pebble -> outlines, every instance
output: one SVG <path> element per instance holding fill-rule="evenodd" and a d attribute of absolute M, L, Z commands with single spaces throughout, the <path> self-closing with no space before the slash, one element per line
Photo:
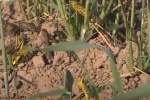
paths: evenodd
<path fill-rule="evenodd" d="M 33 65 L 37 67 L 44 67 L 45 65 L 45 64 L 44 60 L 42 56 L 34 56 L 32 59 Z"/>
<path fill-rule="evenodd" d="M 38 35 L 36 40 L 33 41 L 32 45 L 35 47 L 41 47 L 43 45 L 48 45 L 48 34 L 46 30 L 42 30 Z"/>
<path fill-rule="evenodd" d="M 25 66 L 25 63 L 22 63 L 18 64 L 18 67 L 20 68 Z"/>
<path fill-rule="evenodd" d="M 140 81 L 139 77 L 138 76 L 134 78 L 135 83 L 136 82 Z"/>

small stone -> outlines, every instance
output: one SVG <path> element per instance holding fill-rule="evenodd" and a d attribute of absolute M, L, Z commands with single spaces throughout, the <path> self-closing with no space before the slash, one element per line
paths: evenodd
<path fill-rule="evenodd" d="M 37 53 L 38 56 L 42 56 L 43 54 L 40 52 Z"/>
<path fill-rule="evenodd" d="M 25 66 L 25 64 L 23 63 L 19 63 L 21 64 L 18 64 L 19 69 L 20 68 Z"/>
<path fill-rule="evenodd" d="M 46 30 L 42 30 L 38 36 L 39 39 L 42 43 L 46 43 L 47 45 L 48 41 L 48 34 Z"/>
<path fill-rule="evenodd" d="M 135 77 L 134 80 L 136 82 L 140 81 L 139 77 Z"/>
<path fill-rule="evenodd" d="M 55 38 L 57 41 L 60 40 L 59 36 L 56 36 Z"/>
<path fill-rule="evenodd" d="M 48 34 L 46 30 L 42 30 L 38 35 L 36 40 L 33 41 L 32 45 L 35 47 L 41 47 L 43 45 L 47 45 L 48 43 Z"/>
<path fill-rule="evenodd" d="M 42 56 L 34 56 L 32 59 L 33 65 L 37 67 L 44 67 L 45 65 L 45 64 L 44 60 Z"/>

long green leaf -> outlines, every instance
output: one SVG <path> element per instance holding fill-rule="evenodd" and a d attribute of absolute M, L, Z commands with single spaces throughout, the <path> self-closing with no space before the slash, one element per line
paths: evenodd
<path fill-rule="evenodd" d="M 65 5 L 65 0 L 56 0 L 58 9 L 61 15 L 61 16 L 64 21 L 64 25 L 66 30 L 66 35 L 69 41 L 70 40 L 75 40 L 76 36 L 77 31 L 76 33 L 77 29 L 76 31 L 75 28 L 69 16 L 67 16 L 67 13 Z"/>
<path fill-rule="evenodd" d="M 69 70 L 65 70 L 64 75 L 64 88 L 71 93 L 72 93 L 72 89 L 73 83 L 74 80 L 72 75 L 70 71 Z M 62 96 L 62 100 L 70 100 L 71 98 L 71 94 L 69 95 L 64 95 Z"/>
<path fill-rule="evenodd" d="M 88 12 L 89 8 L 89 4 L 90 0 L 86 0 L 85 14 L 84 18 L 84 22 L 83 27 L 81 33 L 81 40 L 84 40 L 85 36 L 85 33 L 87 33 L 88 26 L 89 20 L 89 10 Z"/>
<path fill-rule="evenodd" d="M 40 97 L 51 96 L 61 96 L 66 94 L 70 94 L 71 93 L 64 89 L 56 89 L 58 90 L 54 90 L 46 92 L 36 94 L 28 98 L 31 100 L 34 100 Z"/>
<path fill-rule="evenodd" d="M 6 100 L 9 100 L 10 98 L 9 98 L 8 72 L 7 72 L 7 64 L 6 64 L 6 50 L 5 50 L 5 43 L 4 42 L 5 40 L 4 41 L 3 24 L 2 24 L 2 12 L 0 8 L 0 36 L 1 36 L 1 41 L 0 42 L 1 42 L 1 46 L 2 48 L 1 49 L 2 49 L 3 67 L 4 70 L 3 70 L 3 75 L 4 75 L 4 84 L 5 84 L 5 96 L 6 96 Z M 0 7 L 1 8 L 1 6 Z M 1 5 L 1 4 L 0 4 Z"/>
<path fill-rule="evenodd" d="M 108 15 L 111 9 L 112 5 L 114 1 L 115 0 L 110 0 L 108 6 L 104 5 L 107 7 L 103 12 L 104 13 L 101 13 L 100 17 L 102 21 L 107 15 Z"/>
<path fill-rule="evenodd" d="M 148 34 L 148 51 L 150 55 L 150 1 L 148 0 L 147 1 L 147 9 L 148 21 L 148 32 L 147 30 Z"/>
<path fill-rule="evenodd" d="M 65 70 L 64 77 L 64 85 L 65 89 L 69 91 L 70 92 L 72 92 L 72 87 L 74 80 L 72 75 L 70 71 L 69 70 Z"/>
<path fill-rule="evenodd" d="M 80 41 L 75 41 L 65 42 L 61 42 L 57 44 L 48 46 L 45 50 L 48 51 L 75 51 L 81 49 L 92 48 L 96 48 L 96 46 L 95 45 L 91 45 L 85 42 L 83 42 L 79 40 Z"/>
<path fill-rule="evenodd" d="M 60 12 L 62 18 L 66 20 L 65 21 L 68 19 L 67 16 L 65 9 L 64 2 L 64 0 L 55 0 L 57 1 L 58 9 Z"/>
<path fill-rule="evenodd" d="M 111 65 L 112 75 L 114 79 L 114 84 L 115 92 L 118 93 L 122 93 L 123 90 L 120 77 L 119 76 L 119 72 L 117 71 L 116 62 L 111 50 L 100 45 L 89 44 L 89 43 L 82 41 L 71 41 L 69 42 L 61 42 L 57 44 L 53 45 L 51 45 L 45 48 L 45 50 L 49 52 L 52 51 L 75 51 L 81 49 L 96 48 L 103 51 L 110 57 L 110 61 Z"/>
<path fill-rule="evenodd" d="M 121 6 L 121 11 L 124 23 L 126 30 L 126 38 L 128 39 L 129 34 L 129 30 L 128 21 L 126 17 L 125 10 L 125 9 L 121 0 L 118 0 L 118 2 Z"/>
<path fill-rule="evenodd" d="M 136 99 L 137 100 L 138 97 L 141 97 L 150 96 L 150 84 L 146 84 L 142 86 L 132 90 L 126 93 L 122 94 L 121 94 L 114 99 L 115 100 L 135 100 Z"/>

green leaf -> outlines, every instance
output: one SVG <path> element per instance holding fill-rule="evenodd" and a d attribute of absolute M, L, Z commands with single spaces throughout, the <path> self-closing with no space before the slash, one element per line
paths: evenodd
<path fill-rule="evenodd" d="M 84 21 L 83 27 L 81 31 L 81 40 L 84 40 L 85 38 L 85 34 L 89 33 L 87 32 L 89 23 L 89 6 L 90 0 L 86 0 L 85 10 Z"/>
<path fill-rule="evenodd" d="M 64 85 L 65 89 L 69 91 L 70 92 L 72 92 L 72 87 L 74 80 L 72 75 L 70 71 L 66 70 L 65 69 L 64 78 Z"/>
<path fill-rule="evenodd" d="M 6 52 L 5 45 L 4 36 L 3 27 L 2 14 L 2 9 L 1 9 L 0 10 L 0 35 L 1 39 L 0 44 L 1 42 L 2 57 L 3 66 L 1 67 L 3 67 L 3 71 L 4 83 L 5 87 L 4 92 L 4 94 L 6 98 L 6 100 L 9 100 L 10 99 L 9 94 L 9 90 L 8 77 L 8 73 L 6 59 Z M 1 7 L 1 6 L 0 4 L 0 9 Z"/>
<path fill-rule="evenodd" d="M 150 55 L 150 1 L 148 0 L 147 1 L 147 10 L 148 22 L 148 30 L 147 28 L 148 32 L 147 30 L 148 38 L 148 51 Z"/>
<path fill-rule="evenodd" d="M 127 92 L 128 93 L 121 94 L 117 96 L 114 100 L 133 100 L 139 98 L 137 97 L 141 97 L 150 96 L 150 84 L 146 84 L 142 86 Z"/>
<path fill-rule="evenodd" d="M 52 96 L 61 96 L 67 94 L 69 95 L 71 93 L 64 89 L 56 89 L 58 90 L 53 90 L 46 92 L 36 94 L 28 98 L 31 100 L 34 100 L 39 97 Z"/>
<path fill-rule="evenodd" d="M 101 88 L 94 85 L 89 85 L 88 87 L 89 93 L 91 97 L 95 98 L 95 100 L 99 100 L 99 93 L 101 92 Z"/>
<path fill-rule="evenodd" d="M 70 71 L 69 70 L 65 70 L 64 75 L 64 87 L 67 91 L 71 93 L 72 92 L 72 88 L 73 82 L 73 80 L 74 82 L 73 77 Z M 64 100 L 70 100 L 72 95 L 71 94 L 67 95 L 69 94 L 64 94 L 66 95 L 63 95 L 61 99 Z"/>
<path fill-rule="evenodd" d="M 80 41 L 75 41 L 65 42 L 61 42 L 57 44 L 48 46 L 46 49 L 46 51 L 75 51 L 81 49 L 92 48 L 97 47 L 95 45 L 91 45 L 85 42 L 78 40 Z"/>

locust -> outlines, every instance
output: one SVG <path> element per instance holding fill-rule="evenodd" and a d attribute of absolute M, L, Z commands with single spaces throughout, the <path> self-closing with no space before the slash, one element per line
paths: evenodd
<path fill-rule="evenodd" d="M 19 33 L 21 34 L 17 37 L 16 42 L 16 49 L 17 51 L 16 52 L 12 54 L 12 65 L 14 65 L 18 64 L 18 63 L 21 59 L 22 57 L 26 57 L 28 54 L 32 52 L 32 48 L 29 46 L 25 46 L 25 42 L 23 37 L 23 33 Z"/>

